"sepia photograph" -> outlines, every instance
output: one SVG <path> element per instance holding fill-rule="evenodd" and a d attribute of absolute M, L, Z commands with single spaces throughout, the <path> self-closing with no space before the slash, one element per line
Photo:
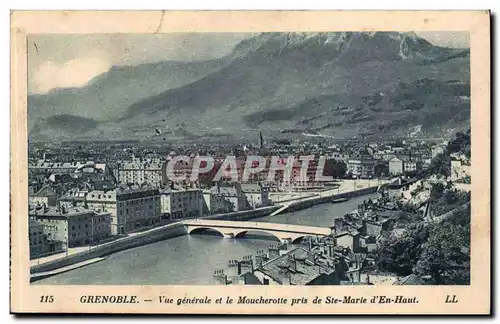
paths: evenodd
<path fill-rule="evenodd" d="M 199 307 L 197 312 L 212 313 L 211 304 L 223 307 L 256 305 L 277 307 L 278 312 L 332 313 L 327 304 L 390 304 L 396 309 L 418 307 L 424 297 L 411 292 L 415 286 L 465 290 L 474 288 L 473 266 L 489 278 L 489 209 L 473 210 L 470 203 L 489 204 L 489 131 L 489 104 L 489 77 L 483 74 L 488 89 L 472 90 L 480 78 L 472 69 L 471 53 L 475 50 L 489 60 L 488 48 L 473 47 L 473 29 L 453 26 L 433 29 L 364 28 L 298 29 L 292 28 L 205 30 L 163 28 L 162 23 L 175 13 L 162 12 L 156 32 L 93 31 L 24 33 L 19 45 L 24 57 L 24 112 L 11 115 L 18 127 L 16 154 L 25 156 L 17 167 L 20 190 L 28 194 L 15 202 L 10 221 L 19 224 L 10 239 L 23 243 L 23 266 L 22 291 L 48 291 L 73 287 L 75 308 L 87 304 L 126 304 L 169 305 L 180 309 L 169 312 L 192 312 L 184 306 Z M 291 290 L 287 300 L 268 286 L 330 286 L 323 292 L 310 295 L 304 290 Z M 178 295 L 125 293 L 127 286 L 167 286 Z M 65 300 L 64 295 L 47 293 L 31 295 L 35 309 Z M 459 312 L 461 295 L 450 290 L 440 298 L 440 304 L 456 307 L 442 312 Z M 476 266 L 471 254 L 475 240 L 487 246 Z M 489 32 L 487 12 L 468 12 L 471 18 L 485 23 L 481 33 Z M 372 291 L 340 290 L 344 286 L 374 286 L 386 293 Z M 489 283 L 482 292 L 485 311 L 489 305 Z M 487 112 L 471 122 L 472 110 Z M 475 221 L 482 221 L 479 233 L 471 233 Z M 483 159 L 483 171 L 472 171 L 481 167 L 472 156 Z M 204 292 L 220 290 L 220 300 Z M 473 108 L 472 101 L 481 99 L 483 108 Z M 314 309 L 314 303 L 326 308 Z"/>

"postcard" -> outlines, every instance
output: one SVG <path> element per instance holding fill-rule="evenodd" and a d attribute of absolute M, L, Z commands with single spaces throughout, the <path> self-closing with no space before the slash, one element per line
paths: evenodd
<path fill-rule="evenodd" d="M 480 11 L 12 11 L 11 24 L 11 313 L 257 314 L 490 314 L 490 12 Z"/>

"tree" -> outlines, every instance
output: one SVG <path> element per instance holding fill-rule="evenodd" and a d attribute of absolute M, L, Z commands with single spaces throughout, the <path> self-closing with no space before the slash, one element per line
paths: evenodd
<path fill-rule="evenodd" d="M 436 201 L 440 199 L 443 195 L 445 187 L 443 184 L 438 182 L 439 183 L 436 183 L 432 184 L 431 192 L 430 193 L 430 199 L 434 201 Z"/>
<path fill-rule="evenodd" d="M 470 158 L 470 129 L 466 132 L 457 132 L 455 138 L 448 143 L 447 148 L 447 153 L 448 155 L 454 153 L 461 153 Z"/>
<path fill-rule="evenodd" d="M 450 222 L 443 222 L 433 228 L 427 241 L 422 248 L 422 252 L 415 268 L 415 274 L 423 276 L 429 275 L 436 284 L 470 284 L 470 227 L 457 225 Z"/>
<path fill-rule="evenodd" d="M 467 228 L 471 228 L 470 227 L 471 214 L 470 203 L 467 203 L 462 206 L 456 209 L 455 210 L 451 218 L 450 216 L 446 221 L 450 223 L 451 224 L 462 226 Z"/>
<path fill-rule="evenodd" d="M 374 173 L 376 177 L 379 177 L 390 174 L 389 173 L 389 168 L 387 164 L 382 163 L 380 164 L 375 165 L 374 169 Z"/>
<path fill-rule="evenodd" d="M 427 170 L 426 171 L 426 175 L 434 175 L 447 177 L 450 176 L 451 172 L 451 159 L 449 155 L 442 153 L 437 155 L 432 160 Z"/>
<path fill-rule="evenodd" d="M 453 204 L 457 202 L 458 198 L 457 192 L 453 190 L 445 190 L 443 197 L 445 202 L 449 205 Z"/>
<path fill-rule="evenodd" d="M 428 225 L 423 223 L 415 223 L 407 226 L 404 234 L 400 237 L 391 237 L 381 241 L 380 245 L 376 253 L 377 266 L 380 270 L 392 272 L 400 276 L 406 276 L 412 273 L 413 269 L 420 257 L 423 243 L 427 240 L 430 230 Z"/>
<path fill-rule="evenodd" d="M 340 178 L 344 177 L 347 171 L 347 167 L 345 163 L 343 161 L 339 161 L 332 159 L 327 159 L 325 163 L 323 174 L 326 176 L 331 176 L 334 178 Z"/>

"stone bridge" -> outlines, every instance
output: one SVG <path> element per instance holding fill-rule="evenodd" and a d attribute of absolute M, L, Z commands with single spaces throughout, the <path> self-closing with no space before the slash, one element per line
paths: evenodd
<path fill-rule="evenodd" d="M 331 234 L 331 228 L 308 226 L 271 223 L 263 222 L 241 221 L 202 220 L 200 218 L 195 220 L 187 220 L 182 222 L 189 234 L 200 232 L 208 229 L 216 231 L 223 235 L 225 237 L 235 238 L 243 236 L 248 232 L 260 232 L 272 235 L 283 242 L 294 242 L 306 236 L 326 236 Z"/>

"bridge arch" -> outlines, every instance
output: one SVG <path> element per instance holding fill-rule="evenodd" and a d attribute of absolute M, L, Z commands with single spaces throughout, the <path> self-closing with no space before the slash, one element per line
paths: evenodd
<path fill-rule="evenodd" d="M 240 238 L 245 236 L 248 232 L 255 233 L 263 233 L 267 234 L 272 237 L 276 239 L 281 241 L 282 239 L 282 237 L 278 236 L 275 232 L 271 231 L 264 230 L 258 229 L 247 230 L 245 229 L 246 230 L 236 231 L 234 233 L 234 238 Z"/>
<path fill-rule="evenodd" d="M 219 229 L 211 227 L 193 227 L 188 230 L 188 235 L 195 234 L 212 233 L 217 233 L 221 236 L 224 237 L 225 235 L 225 233 L 221 232 Z"/>
<path fill-rule="evenodd" d="M 249 233 L 261 233 L 274 237 L 283 242 L 288 242 L 295 243 L 306 237 L 326 236 L 331 234 L 331 229 L 327 228 L 281 224 L 249 222 L 210 220 L 197 220 L 193 221 L 183 221 L 187 234 L 193 234 L 208 231 L 219 233 L 225 237 L 241 237 Z"/>
<path fill-rule="evenodd" d="M 298 243 L 303 239 L 310 237 L 310 238 L 314 238 L 317 236 L 315 235 L 309 234 L 305 234 L 303 235 L 297 236 L 293 238 L 291 243 L 294 244 Z"/>

